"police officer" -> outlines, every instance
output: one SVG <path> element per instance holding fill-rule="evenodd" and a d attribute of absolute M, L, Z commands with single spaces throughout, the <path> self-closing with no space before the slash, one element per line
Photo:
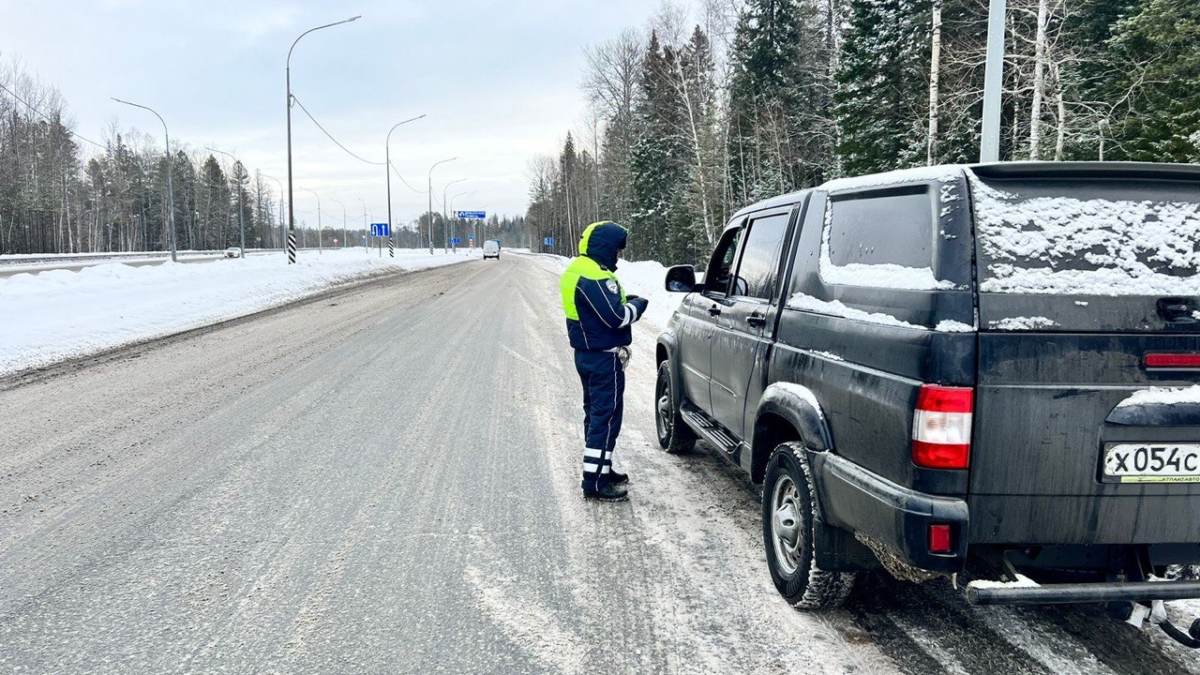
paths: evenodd
<path fill-rule="evenodd" d="M 585 419 L 585 441 L 582 488 L 585 498 L 612 501 L 627 499 L 627 491 L 622 485 L 629 477 L 612 469 L 612 455 L 622 422 L 625 377 L 624 368 L 632 338 L 631 325 L 643 316 L 649 301 L 639 297 L 625 295 L 615 274 L 619 250 L 625 249 L 628 231 L 614 222 L 604 221 L 590 225 L 583 233 L 579 246 L 580 255 L 572 261 L 562 276 L 560 286 L 571 347 L 575 350 L 575 362 L 583 387 Z"/>

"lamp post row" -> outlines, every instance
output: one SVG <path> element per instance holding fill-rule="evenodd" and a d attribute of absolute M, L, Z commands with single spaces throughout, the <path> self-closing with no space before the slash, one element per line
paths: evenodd
<path fill-rule="evenodd" d="M 291 112 L 294 101 L 290 85 L 290 61 L 293 51 L 300 40 L 312 32 L 356 21 L 361 14 L 347 19 L 315 27 L 300 34 L 293 42 L 289 49 L 285 66 L 287 139 L 287 216 L 286 245 L 288 264 L 296 263 L 296 254 Z M 155 115 L 163 125 L 167 160 L 167 197 L 169 220 L 168 236 L 172 261 L 177 261 L 177 256 L 173 191 L 173 164 L 169 143 L 169 132 L 163 118 L 154 110 L 146 106 L 119 99 L 113 98 L 117 102 L 146 110 Z M 427 116 L 424 114 L 398 123 L 390 129 L 385 140 L 385 168 L 387 179 L 388 222 L 391 227 L 390 160 L 390 135 L 397 127 Z M 432 172 L 437 166 L 458 159 L 454 157 L 437 162 L 430 168 L 428 180 L 428 207 L 429 219 L 427 234 L 430 253 L 433 254 L 432 219 Z M 245 250 L 244 227 L 244 223 L 240 225 L 243 256 Z M 236 162 L 236 157 L 226 152 L 210 148 L 208 149 L 230 157 Z M 320 197 L 312 190 L 302 187 L 318 197 L 318 219 L 320 222 Z M 244 218 L 239 189 L 239 221 Z M 318 248 L 322 249 L 320 232 L 318 238 Z M 443 206 L 445 210 L 446 202 L 444 193 Z M 279 183 L 278 179 L 266 176 Z M 365 215 L 366 205 L 363 201 Z"/>

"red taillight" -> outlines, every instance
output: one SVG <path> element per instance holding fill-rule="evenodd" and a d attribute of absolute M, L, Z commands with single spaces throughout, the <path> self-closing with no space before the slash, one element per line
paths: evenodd
<path fill-rule="evenodd" d="M 934 524 L 929 526 L 928 531 L 928 549 L 930 553 L 944 554 L 952 552 L 951 539 L 951 527 L 947 524 Z"/>
<path fill-rule="evenodd" d="M 969 465 L 969 460 L 973 410 L 973 389 L 932 385 L 923 385 L 920 390 L 915 410 L 912 437 L 912 460 L 917 466 L 936 469 L 966 469 Z"/>
<path fill-rule="evenodd" d="M 1144 364 L 1146 368 L 1181 369 L 1200 369 L 1200 354 L 1194 353 L 1186 354 L 1174 353 L 1149 353 L 1144 355 Z"/>

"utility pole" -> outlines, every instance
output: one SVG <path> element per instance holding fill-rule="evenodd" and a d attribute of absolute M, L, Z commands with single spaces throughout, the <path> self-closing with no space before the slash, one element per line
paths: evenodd
<path fill-rule="evenodd" d="M 390 181 L 390 177 L 392 170 L 390 159 L 390 136 L 395 129 L 402 125 L 424 118 L 427 115 L 423 114 L 422 115 L 397 123 L 390 129 L 385 139 L 385 167 L 387 191 L 387 205 L 389 236 L 389 243 L 392 242 L 393 235 L 392 231 L 393 227 L 392 223 Z M 390 248 L 390 255 L 394 258 L 394 248 Z"/>
<path fill-rule="evenodd" d="M 363 207 L 364 233 L 363 238 L 364 250 L 369 253 L 369 247 L 366 238 L 368 231 L 369 233 L 368 224 L 368 210 L 365 202 L 362 198 L 358 198 Z"/>
<path fill-rule="evenodd" d="M 321 243 L 323 232 L 321 223 L 322 214 L 319 194 L 310 189 L 301 187 L 301 189 L 311 193 L 317 198 L 318 212 L 318 244 L 319 254 L 323 254 L 322 241 Z"/>
<path fill-rule="evenodd" d="M 432 228 L 434 212 L 432 210 L 432 175 L 433 171 L 438 165 L 453 161 L 458 157 L 451 158 L 439 161 L 432 165 L 429 171 L 427 191 L 428 195 L 428 225 L 427 232 L 429 251 L 432 256 L 434 245 L 433 246 Z"/>
<path fill-rule="evenodd" d="M 1006 0 L 990 0 L 984 94 L 980 162 L 997 162 L 1000 158 L 1000 132 L 1005 41 L 1005 23 L 1007 11 Z"/>
<path fill-rule="evenodd" d="M 293 170 L 291 132 L 291 113 L 293 98 L 290 88 L 290 58 L 297 43 L 305 36 L 315 31 L 355 21 L 362 16 L 358 15 L 348 19 L 316 27 L 302 33 L 292 44 L 289 50 L 286 62 L 287 155 L 288 175 L 288 231 L 287 248 L 288 264 L 295 264 L 296 258 L 293 183 Z"/>
<path fill-rule="evenodd" d="M 449 182 L 444 186 L 442 203 L 444 212 L 444 223 L 447 229 L 446 244 L 447 250 L 454 245 L 452 241 L 454 235 L 453 226 L 448 215 L 449 214 L 447 196 L 448 186 L 465 181 L 467 179 L 463 179 L 458 179 Z M 456 245 L 453 250 L 456 252 Z"/>
<path fill-rule="evenodd" d="M 238 204 L 241 256 L 244 261 L 246 251 L 245 246 L 244 215 L 244 209 L 242 191 L 239 175 L 237 184 L 238 194 Z M 208 147 L 208 150 L 222 154 L 231 158 L 234 162 L 234 168 L 241 166 L 244 172 L 244 165 L 240 164 L 235 156 L 230 153 L 220 150 L 214 148 Z"/>
<path fill-rule="evenodd" d="M 173 163 L 169 145 L 169 133 L 164 120 L 158 113 L 149 107 L 115 98 L 112 99 L 116 102 L 146 110 L 157 116 L 164 128 L 167 165 L 167 200 L 169 219 L 169 227 L 168 238 L 172 263 L 177 261 L 177 254 L 175 224 L 175 206 L 173 198 L 173 184 L 172 180 L 173 168 Z"/>

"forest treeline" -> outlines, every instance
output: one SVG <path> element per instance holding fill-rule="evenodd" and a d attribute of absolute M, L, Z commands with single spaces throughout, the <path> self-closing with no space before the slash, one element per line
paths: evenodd
<path fill-rule="evenodd" d="M 629 29 L 586 50 L 587 66 L 581 82 L 589 109 L 579 131 L 568 133 L 557 156 L 538 156 L 529 161 L 530 201 L 525 224 L 539 241 L 553 236 L 555 253 L 572 254 L 581 228 L 598 219 L 613 219 L 631 228 L 630 257 L 690 264 L 706 257 L 725 222 L 741 206 L 838 177 L 930 164 L 974 162 L 979 153 L 989 0 L 704 0 L 696 10 L 665 2 L 647 26 Z M 1195 0 L 1008 0 L 1001 153 L 1003 160 L 1104 160 L 1200 162 L 1200 3 Z"/>
<path fill-rule="evenodd" d="M 168 249 L 167 159 L 162 139 L 136 130 L 122 132 L 114 121 L 98 140 L 77 134 L 68 120 L 65 102 L 56 88 L 36 81 L 13 58 L 0 68 L 0 254 L 160 251 Z M 241 223 L 244 223 L 246 248 L 283 248 L 286 214 L 283 197 L 287 176 L 276 177 L 248 169 L 239 160 L 206 148 L 193 148 L 173 137 L 171 169 L 177 247 L 181 250 L 218 250 L 241 244 Z M 430 219 L 434 244 L 442 248 L 455 233 L 467 244 L 469 234 L 525 244 L 523 219 L 492 216 L 477 227 L 467 222 L 450 223 L 442 213 L 431 213 L 394 227 L 394 243 L 403 249 L 428 246 Z M 366 228 L 366 204 L 339 204 L 327 198 L 321 208 L 296 209 L 297 245 L 309 248 L 362 244 Z"/>
<path fill-rule="evenodd" d="M 0 253 L 69 253 L 156 250 L 166 249 L 168 215 L 166 193 L 167 158 L 162 144 L 138 131 L 124 133 L 111 124 L 100 141 L 75 134 L 66 118 L 66 105 L 57 89 L 29 77 L 14 58 L 0 72 L 0 115 Z M 172 172 L 178 249 L 212 250 L 240 244 L 239 193 L 247 246 L 280 246 L 278 194 L 272 195 L 267 177 L 217 153 L 189 148 L 172 139 Z M 316 232 L 311 232 L 311 245 L 316 246 Z M 327 233 L 327 245 L 332 245 L 332 235 Z"/>

